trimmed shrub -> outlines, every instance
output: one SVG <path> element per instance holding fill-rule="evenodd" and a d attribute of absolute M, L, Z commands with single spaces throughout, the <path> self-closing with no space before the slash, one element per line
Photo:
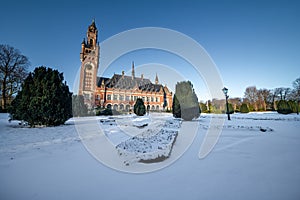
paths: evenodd
<path fill-rule="evenodd" d="M 177 97 L 175 93 L 173 99 L 172 112 L 174 117 L 177 118 L 181 118 L 181 108 Z"/>
<path fill-rule="evenodd" d="M 293 111 L 289 102 L 285 100 L 280 100 L 277 105 L 277 112 L 281 114 L 289 114 L 293 112 Z"/>
<path fill-rule="evenodd" d="M 96 116 L 104 115 L 105 116 L 113 115 L 112 109 L 110 108 L 107 108 L 103 109 L 96 109 Z"/>
<path fill-rule="evenodd" d="M 201 112 L 205 113 L 209 112 L 208 111 L 207 107 L 205 103 L 201 103 L 199 104 Z"/>
<path fill-rule="evenodd" d="M 293 113 L 297 113 L 297 101 L 295 101 L 289 100 L 288 102 L 290 106 L 290 108 L 291 108 Z"/>
<path fill-rule="evenodd" d="M 243 103 L 240 108 L 240 112 L 243 113 L 249 113 L 249 109 L 246 103 Z"/>
<path fill-rule="evenodd" d="M 229 104 L 228 102 L 229 114 L 233 114 L 234 112 L 233 106 L 230 102 Z M 228 114 L 227 107 L 225 103 L 226 113 L 227 114 Z"/>
<path fill-rule="evenodd" d="M 197 96 L 194 91 L 192 83 L 189 81 L 184 81 L 176 84 L 175 94 L 174 95 L 172 109 L 174 118 L 181 118 L 185 120 L 189 121 L 200 116 L 201 110 L 199 105 Z"/>
<path fill-rule="evenodd" d="M 146 108 L 142 99 L 140 98 L 139 97 L 136 101 L 136 102 L 134 106 L 134 113 L 139 116 L 141 116 L 145 115 L 146 111 Z"/>

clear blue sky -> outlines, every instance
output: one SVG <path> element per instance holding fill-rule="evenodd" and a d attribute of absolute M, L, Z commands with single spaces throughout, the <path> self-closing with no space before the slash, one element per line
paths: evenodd
<path fill-rule="evenodd" d="M 184 33 L 195 40 L 204 47 L 216 64 L 220 72 L 225 86 L 229 87 L 229 95 L 243 97 L 245 87 L 254 85 L 260 88 L 292 87 L 292 82 L 300 76 L 300 1 L 247 1 L 243 0 L 235 1 L 216 1 L 212 0 L 202 1 L 179 1 L 173 0 L 167 1 L 159 0 L 113 1 L 115 0 L 101 1 L 97 0 L 93 1 L 88 0 L 79 2 L 58 0 L 46 1 L 31 1 L 11 0 L 1 2 L 0 23 L 0 44 L 8 44 L 18 49 L 29 58 L 31 65 L 30 70 L 42 65 L 55 68 L 64 73 L 65 78 L 71 89 L 80 63 L 79 54 L 82 40 L 86 35 L 86 31 L 93 18 L 95 18 L 99 33 L 99 41 L 101 42 L 116 34 L 130 29 L 142 27 L 162 27 L 172 29 Z M 127 67 L 125 70 L 129 70 L 132 60 L 136 60 L 137 64 L 141 65 L 145 61 L 155 63 L 155 59 L 149 60 L 141 58 L 143 54 L 130 54 L 135 55 L 122 60 Z M 118 66 L 114 72 L 121 73 L 123 66 Z M 200 90 L 199 99 L 206 99 L 202 96 Z"/>

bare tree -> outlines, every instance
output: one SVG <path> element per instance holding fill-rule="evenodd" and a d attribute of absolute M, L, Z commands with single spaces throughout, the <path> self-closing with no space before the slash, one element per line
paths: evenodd
<path fill-rule="evenodd" d="M 235 110 L 239 109 L 242 103 L 242 102 L 241 98 L 235 97 L 237 98 L 231 98 L 227 101 L 232 104 L 234 110 Z"/>
<path fill-rule="evenodd" d="M 299 98 L 296 100 L 300 100 L 299 97 L 300 99 L 300 78 L 298 78 L 293 82 L 294 92 L 296 94 L 296 98 L 297 97 Z"/>
<path fill-rule="evenodd" d="M 0 80 L 2 100 L 1 104 L 3 109 L 6 109 L 9 102 L 8 101 L 12 99 L 13 96 L 19 89 L 23 80 L 25 79 L 27 75 L 27 71 L 29 64 L 28 58 L 20 53 L 20 51 L 8 45 L 0 45 Z"/>
<path fill-rule="evenodd" d="M 283 100 L 288 100 L 288 99 L 290 95 L 292 90 L 290 89 L 292 88 L 283 88 L 282 92 L 283 90 Z"/>
<path fill-rule="evenodd" d="M 270 94 L 270 90 L 266 89 L 259 89 L 258 92 L 259 108 L 263 110 L 267 110 L 268 102 L 268 97 Z"/>
<path fill-rule="evenodd" d="M 255 111 L 256 109 L 257 111 L 257 105 L 258 95 L 258 91 L 256 87 L 257 86 L 249 86 L 251 87 L 247 87 L 244 94 L 244 97 L 249 101 L 250 105 L 252 105 Z"/>
<path fill-rule="evenodd" d="M 297 104 L 297 114 L 299 114 L 299 110 L 300 94 L 300 78 L 297 78 L 293 83 L 294 90 L 293 91 L 293 97 L 295 100 Z"/>

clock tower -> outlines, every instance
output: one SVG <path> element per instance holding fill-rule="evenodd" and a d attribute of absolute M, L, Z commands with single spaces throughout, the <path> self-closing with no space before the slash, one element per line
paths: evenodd
<path fill-rule="evenodd" d="M 100 47 L 98 41 L 98 31 L 94 19 L 92 22 L 89 26 L 87 30 L 87 34 L 86 38 L 84 38 L 81 44 L 80 60 L 81 60 L 80 78 L 79 89 L 79 95 L 83 95 L 84 99 L 84 101 L 89 107 L 93 107 L 94 105 L 95 100 L 95 96 L 97 77 L 97 73 L 99 65 L 99 61 Z"/>

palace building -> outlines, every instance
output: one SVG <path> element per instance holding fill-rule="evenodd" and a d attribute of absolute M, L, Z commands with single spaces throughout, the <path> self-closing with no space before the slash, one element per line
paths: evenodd
<path fill-rule="evenodd" d="M 158 76 L 155 77 L 155 83 L 153 83 L 148 79 L 143 77 L 143 73 L 139 78 L 135 76 L 134 62 L 132 62 L 132 70 L 130 76 L 126 75 L 124 71 L 120 74 L 115 74 L 110 78 L 97 76 L 99 65 L 100 48 L 98 40 L 98 30 L 94 20 L 87 30 L 87 36 L 81 44 L 80 60 L 81 60 L 80 78 L 79 89 L 79 95 L 83 95 L 85 103 L 91 108 L 100 106 L 103 108 L 111 108 L 120 111 L 127 111 L 132 110 L 137 98 L 142 98 L 146 106 L 151 110 L 162 111 L 160 110 L 171 109 L 172 105 L 172 93 L 167 87 L 159 83 Z"/>

